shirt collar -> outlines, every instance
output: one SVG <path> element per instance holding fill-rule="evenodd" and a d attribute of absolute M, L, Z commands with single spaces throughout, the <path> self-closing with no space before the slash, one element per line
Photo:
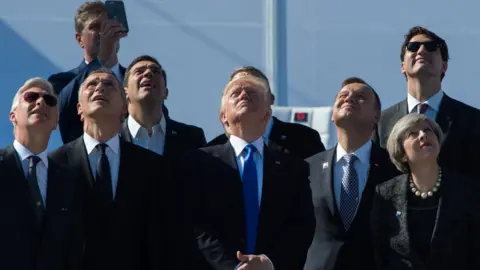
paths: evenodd
<path fill-rule="evenodd" d="M 143 127 L 130 115 L 129 115 L 127 120 L 127 124 L 130 132 L 133 138 L 137 138 L 137 136 L 140 130 L 141 129 L 146 130 L 144 131 L 148 134 L 147 130 Z M 163 132 L 161 133 L 166 134 L 166 120 L 163 114 L 160 122 L 152 127 L 153 130 L 159 132 Z"/>
<path fill-rule="evenodd" d="M 83 138 L 87 152 L 89 156 L 95 148 L 100 142 L 95 139 L 88 134 L 84 132 Z M 117 155 L 118 155 L 120 146 L 119 143 L 119 137 L 117 133 L 115 136 L 111 138 L 107 141 L 104 143 Z"/>
<path fill-rule="evenodd" d="M 117 77 L 117 79 L 121 81 L 122 79 L 121 75 L 119 62 L 117 62 L 111 69 L 111 70 Z M 85 59 L 86 60 L 84 60 L 87 65 L 90 63 Z"/>
<path fill-rule="evenodd" d="M 29 157 L 35 154 L 33 154 L 33 153 L 21 144 L 16 140 L 15 140 L 13 144 L 14 147 L 20 158 L 20 159 L 22 162 Z M 45 150 L 39 154 L 38 154 L 34 156 L 38 156 L 48 169 L 48 161 L 47 154 L 47 150 Z"/>
<path fill-rule="evenodd" d="M 424 104 L 428 104 L 430 108 L 437 112 L 439 111 L 440 104 L 442 99 L 445 93 L 441 90 L 435 94 L 428 99 L 427 101 L 423 102 Z M 417 105 L 421 103 L 421 102 L 409 94 L 407 96 L 408 112 L 410 113 L 415 109 Z"/>
<path fill-rule="evenodd" d="M 267 123 L 264 136 L 262 137 L 266 140 L 268 140 L 269 137 L 273 126 L 273 117 L 270 117 L 269 121 Z"/>
<path fill-rule="evenodd" d="M 236 157 L 239 157 L 244 149 L 249 143 L 242 139 L 234 135 L 230 135 L 229 139 L 230 143 L 234 149 Z M 264 148 L 264 144 L 263 137 L 259 137 L 258 139 L 251 143 L 252 144 L 256 147 L 258 153 L 262 156 L 263 156 Z"/>
<path fill-rule="evenodd" d="M 370 139 L 369 141 L 356 150 L 352 153 L 350 154 L 353 154 L 358 158 L 361 163 L 365 164 L 369 164 L 370 160 L 370 154 L 372 146 L 372 142 Z M 340 144 L 337 144 L 336 151 L 336 162 L 338 163 L 344 156 L 348 154 L 343 148 Z"/>

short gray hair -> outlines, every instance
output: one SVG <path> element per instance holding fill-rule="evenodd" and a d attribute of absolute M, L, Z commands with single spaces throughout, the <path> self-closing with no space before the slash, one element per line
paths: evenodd
<path fill-rule="evenodd" d="M 53 88 L 52 84 L 48 81 L 40 77 L 33 77 L 35 78 L 28 79 L 18 90 L 14 97 L 12 104 L 11 110 L 10 112 L 14 111 L 18 105 L 20 101 L 20 99 L 23 93 L 32 88 L 37 87 L 45 91 L 49 94 L 53 96 L 58 99 L 58 98 L 53 89 Z"/>
<path fill-rule="evenodd" d="M 409 172 L 408 164 L 405 160 L 405 151 L 403 147 L 403 143 L 408 134 L 413 127 L 419 123 L 423 121 L 427 122 L 430 126 L 437 137 L 439 144 L 441 144 L 443 140 L 443 133 L 439 125 L 434 121 L 428 118 L 422 114 L 411 113 L 401 118 L 394 126 L 392 130 L 388 139 L 386 147 L 389 154 L 390 158 L 393 163 L 401 172 L 405 173 Z"/>

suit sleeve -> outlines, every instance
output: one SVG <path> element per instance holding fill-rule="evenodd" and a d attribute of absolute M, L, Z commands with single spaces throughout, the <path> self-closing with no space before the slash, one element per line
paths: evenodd
<path fill-rule="evenodd" d="M 313 208 L 312 197 L 309 180 L 309 165 L 304 161 L 300 161 L 296 166 L 292 166 L 292 174 L 289 176 L 294 178 L 297 184 L 297 188 L 294 200 L 295 204 L 291 209 L 291 217 L 286 225 L 281 237 L 279 237 L 278 241 L 269 253 L 265 254 L 272 262 L 276 270 L 291 269 L 303 269 L 305 264 L 308 251 L 314 237 L 316 221 Z"/>
<path fill-rule="evenodd" d="M 237 249 L 224 244 L 213 229 L 211 224 L 215 221 L 210 218 L 209 212 L 206 201 L 207 185 L 206 179 L 208 174 L 202 175 L 197 173 L 204 170 L 196 169 L 202 167 L 204 168 L 209 166 L 205 162 L 199 150 L 185 156 L 179 164 L 177 171 L 182 175 L 182 182 L 189 187 L 186 193 L 188 198 L 187 200 L 192 217 L 195 243 L 194 258 L 196 265 L 195 269 L 222 270 L 233 270 L 237 266 L 239 262 L 236 257 Z"/>
<path fill-rule="evenodd" d="M 88 75 L 94 70 L 101 67 L 100 63 L 97 59 L 88 64 L 84 70 L 80 73 L 61 90 L 59 96 L 60 105 L 59 110 L 59 128 L 62 140 L 64 144 L 70 142 L 74 140 L 83 134 L 83 127 L 77 112 L 78 96 L 78 91 L 80 86 Z"/>
<path fill-rule="evenodd" d="M 383 260 L 384 256 L 382 253 L 385 247 L 383 247 L 383 243 L 386 236 L 384 234 L 385 230 L 384 223 L 383 224 L 384 219 L 382 216 L 383 210 L 383 206 L 385 202 L 380 193 L 378 185 L 375 189 L 375 191 L 372 202 L 371 217 L 371 221 L 370 223 L 371 227 L 372 241 L 374 252 L 374 256 L 375 262 L 377 266 L 377 269 L 383 269 Z"/>

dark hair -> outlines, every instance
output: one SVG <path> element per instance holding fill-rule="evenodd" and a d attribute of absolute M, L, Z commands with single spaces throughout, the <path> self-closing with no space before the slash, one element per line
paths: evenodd
<path fill-rule="evenodd" d="M 142 61 L 148 61 L 152 62 L 156 64 L 161 68 L 161 72 L 164 80 L 165 86 L 166 88 L 167 86 L 167 77 L 166 73 L 164 69 L 156 58 L 153 57 L 148 55 L 143 55 L 134 59 L 129 65 L 126 70 L 124 78 L 123 86 L 127 88 L 130 72 L 134 65 Z"/>
<path fill-rule="evenodd" d="M 370 85 L 364 80 L 358 77 L 351 77 L 347 78 L 342 81 L 341 88 L 342 88 L 350 84 L 357 83 L 365 85 L 373 92 L 375 98 L 376 104 L 376 109 L 379 111 L 381 111 L 381 102 L 379 97 L 377 93 L 373 88 L 371 85 Z"/>
<path fill-rule="evenodd" d="M 419 26 L 415 26 L 411 28 L 410 28 L 408 32 L 405 36 L 405 38 L 401 48 L 401 51 L 400 58 L 402 62 L 404 61 L 404 57 L 406 52 L 406 47 L 412 38 L 418 35 L 424 35 L 434 41 L 438 43 L 438 47 L 439 47 L 442 59 L 445 63 L 449 61 L 449 56 L 448 47 L 445 40 L 443 39 L 433 32 L 423 27 Z M 441 80 L 445 76 L 445 72 L 441 74 Z"/>
<path fill-rule="evenodd" d="M 266 81 L 268 89 L 268 90 L 271 94 L 271 91 L 268 78 L 266 76 L 262 71 L 252 66 L 244 66 L 235 70 L 230 76 L 230 80 L 232 80 L 237 74 L 242 73 L 246 73 L 253 76 L 261 79 Z"/>
<path fill-rule="evenodd" d="M 82 34 L 84 28 L 87 21 L 100 17 L 102 15 L 107 13 L 107 11 L 103 2 L 99 1 L 94 1 L 90 2 L 86 2 L 79 7 L 76 11 L 74 19 L 75 30 L 77 34 Z"/>

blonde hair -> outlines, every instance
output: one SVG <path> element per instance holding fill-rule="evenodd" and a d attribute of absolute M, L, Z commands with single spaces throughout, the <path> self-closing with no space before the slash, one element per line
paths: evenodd
<path fill-rule="evenodd" d="M 409 169 L 408 164 L 405 160 L 405 150 L 403 147 L 403 143 L 410 130 L 419 123 L 425 121 L 432 129 L 438 140 L 439 144 L 441 144 L 443 140 L 443 133 L 441 129 L 438 124 L 434 121 L 428 118 L 422 114 L 411 113 L 401 118 L 394 126 L 388 138 L 386 147 L 392 162 L 400 171 L 404 173 L 408 173 Z"/>
<path fill-rule="evenodd" d="M 83 32 L 85 25 L 87 22 L 97 18 L 107 13 L 107 11 L 103 2 L 99 1 L 93 1 L 91 2 L 86 2 L 79 7 L 76 11 L 75 15 L 74 20 L 75 29 L 76 33 L 80 34 Z"/>
<path fill-rule="evenodd" d="M 225 98 L 228 92 L 232 86 L 241 82 L 244 83 L 250 84 L 255 87 L 255 88 L 260 89 L 264 92 L 264 96 L 266 103 L 270 97 L 269 94 L 270 94 L 268 85 L 265 80 L 262 79 L 252 75 L 245 75 L 233 79 L 229 81 L 225 87 L 222 92 L 222 95 L 220 107 L 220 116 L 224 109 L 225 99 Z"/>
<path fill-rule="evenodd" d="M 37 87 L 45 91 L 49 94 L 53 96 L 58 99 L 58 98 L 53 89 L 53 87 L 50 82 L 42 78 L 38 77 L 34 77 L 26 81 L 18 90 L 13 99 L 12 106 L 10 112 L 14 111 L 18 105 L 20 101 L 21 95 L 31 88 Z"/>

